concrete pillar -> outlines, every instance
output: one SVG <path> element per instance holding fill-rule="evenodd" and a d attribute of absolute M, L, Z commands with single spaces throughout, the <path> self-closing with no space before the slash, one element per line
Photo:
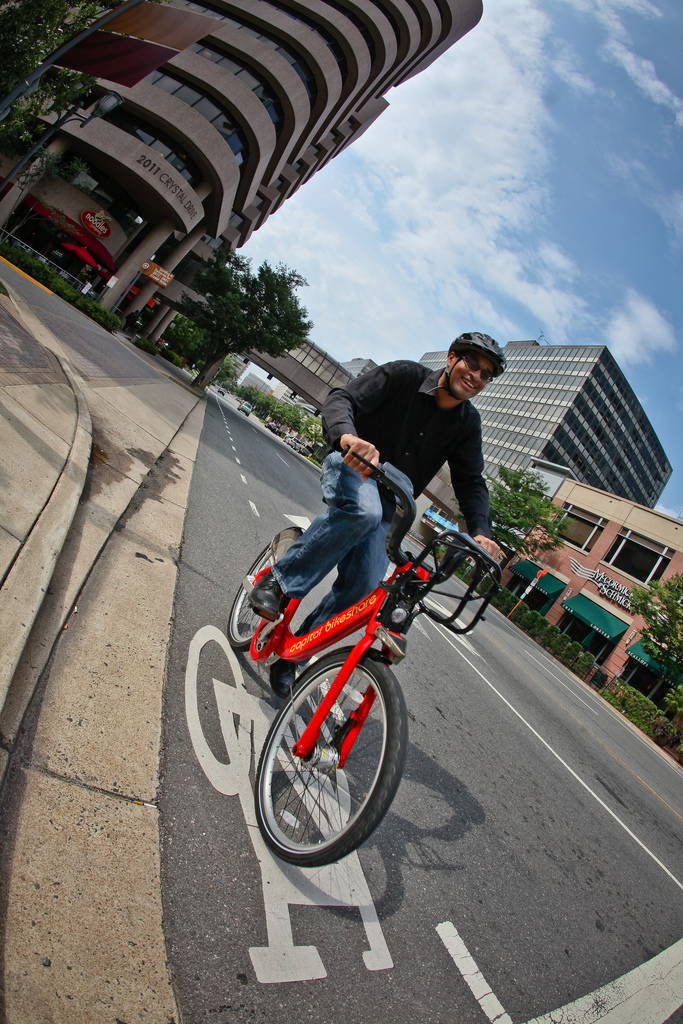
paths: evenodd
<path fill-rule="evenodd" d="M 120 267 L 116 270 L 117 282 L 112 288 L 106 289 L 101 305 L 106 310 L 111 310 L 121 297 L 127 291 L 137 275 L 143 262 L 150 260 L 157 249 L 168 237 L 174 231 L 174 226 L 170 219 L 163 219 L 155 226 Z"/>
<path fill-rule="evenodd" d="M 37 157 L 35 161 L 21 172 L 18 179 L 10 189 L 0 203 L 0 228 L 4 226 L 12 213 L 18 208 L 24 198 L 39 179 L 31 176 L 31 170 L 41 157 Z M 68 151 L 71 145 L 71 139 L 65 135 L 53 140 L 47 148 L 49 154 L 60 155 Z M 23 179 L 24 185 L 20 185 Z"/>
<path fill-rule="evenodd" d="M 152 340 L 158 340 L 171 322 L 177 314 L 176 310 L 170 307 L 162 306 L 163 313 L 158 310 L 155 316 L 148 326 L 147 331 L 147 336 Z"/>
<path fill-rule="evenodd" d="M 165 269 L 172 271 L 193 246 L 205 233 L 205 228 L 204 224 L 199 224 L 181 240 L 171 254 L 165 258 L 163 265 Z M 163 297 L 163 290 L 155 281 L 146 279 L 140 290 L 123 312 L 127 315 L 134 311 L 143 309 L 148 301 L 158 290 Z"/>

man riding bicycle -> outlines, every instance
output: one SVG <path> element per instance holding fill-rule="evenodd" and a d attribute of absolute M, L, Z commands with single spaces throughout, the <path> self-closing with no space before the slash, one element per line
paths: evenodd
<path fill-rule="evenodd" d="M 249 599 L 258 614 L 271 621 L 276 620 L 290 599 L 302 599 L 336 567 L 338 574 L 330 592 L 307 617 L 297 631 L 302 636 L 362 598 L 379 584 L 389 564 L 384 543 L 396 503 L 369 478 L 370 470 L 354 456 L 359 455 L 375 466 L 381 459 L 392 464 L 409 478 L 415 495 L 420 493 L 444 463 L 448 461 L 453 489 L 471 536 L 494 557 L 500 557 L 500 548 L 490 537 L 489 496 L 484 477 L 480 415 L 468 400 L 481 392 L 490 379 L 504 373 L 506 362 L 502 350 L 490 336 L 474 332 L 460 335 L 450 346 L 445 369 L 433 371 L 414 361 L 396 361 L 382 365 L 330 393 L 322 410 L 323 432 L 332 450 L 323 463 L 321 486 L 327 508 L 252 590 Z M 285 697 L 293 684 L 296 670 L 293 662 L 278 660 L 270 668 L 270 683 L 277 696 Z"/>

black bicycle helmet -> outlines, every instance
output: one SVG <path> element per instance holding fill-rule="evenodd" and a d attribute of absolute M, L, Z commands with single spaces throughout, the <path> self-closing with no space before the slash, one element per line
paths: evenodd
<path fill-rule="evenodd" d="M 495 340 L 486 334 L 475 332 L 461 334 L 450 345 L 449 351 L 458 354 L 470 351 L 480 352 L 492 361 L 494 368 L 494 376 L 500 376 L 506 370 L 506 360 L 502 350 Z"/>

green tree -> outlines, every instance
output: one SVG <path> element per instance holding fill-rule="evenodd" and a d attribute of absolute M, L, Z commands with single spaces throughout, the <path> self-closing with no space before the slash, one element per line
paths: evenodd
<path fill-rule="evenodd" d="M 16 0 L 1 7 L 0 14 L 0 99 L 6 95 L 51 53 L 70 38 L 86 28 L 109 9 L 119 5 L 119 0 L 108 2 L 61 0 Z M 51 111 L 61 114 L 71 106 L 77 97 L 94 82 L 94 78 L 64 69 L 56 69 L 43 76 L 37 89 L 29 96 L 15 101 L 8 116 L 0 124 L 0 148 L 5 152 L 14 153 L 32 140 L 36 132 L 43 130 L 38 117 Z"/>
<path fill-rule="evenodd" d="M 641 641 L 644 649 L 660 666 L 664 680 L 675 684 L 683 675 L 683 575 L 676 574 L 664 580 L 653 581 L 646 587 L 634 587 L 631 596 L 631 609 L 645 620 Z M 667 694 L 672 706 L 667 709 L 683 715 L 683 688 L 679 685 Z"/>
<path fill-rule="evenodd" d="M 194 322 L 178 313 L 169 326 L 164 330 L 163 339 L 171 349 L 187 359 L 189 363 L 194 363 L 197 359 L 201 359 L 204 346 L 204 333 Z"/>
<path fill-rule="evenodd" d="M 236 381 L 240 368 L 237 360 L 234 355 L 228 355 L 224 360 L 222 365 L 215 378 L 216 382 L 222 384 Z"/>
<path fill-rule="evenodd" d="M 525 557 L 532 557 L 537 553 L 553 550 L 561 546 L 562 542 L 559 531 L 566 514 L 551 502 L 545 494 L 542 477 L 538 473 L 525 469 L 511 469 L 501 465 L 497 478 L 489 483 L 493 539 L 510 554 L 516 553 Z"/>
<path fill-rule="evenodd" d="M 265 261 L 254 274 L 251 269 L 251 260 L 233 251 L 214 252 L 212 259 L 204 265 L 195 278 L 194 289 L 204 296 L 203 302 L 184 295 L 180 305 L 181 312 L 195 322 L 205 335 L 204 367 L 193 383 L 203 388 L 209 383 L 227 355 L 255 350 L 273 356 L 281 355 L 305 341 L 312 326 L 294 291 L 307 282 L 296 272 L 281 264 L 274 269 Z"/>

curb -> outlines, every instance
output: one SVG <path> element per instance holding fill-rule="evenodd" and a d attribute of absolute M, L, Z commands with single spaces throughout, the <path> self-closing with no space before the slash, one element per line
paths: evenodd
<path fill-rule="evenodd" d="M 89 463 L 92 438 L 92 427 L 90 413 L 84 396 L 66 360 L 57 355 L 58 360 L 76 399 L 77 407 L 77 419 L 70 453 L 50 496 L 15 560 L 0 591 L 0 712 L 3 706 L 16 668 L 45 595 L 57 561 L 73 519 L 83 488 Z"/>

